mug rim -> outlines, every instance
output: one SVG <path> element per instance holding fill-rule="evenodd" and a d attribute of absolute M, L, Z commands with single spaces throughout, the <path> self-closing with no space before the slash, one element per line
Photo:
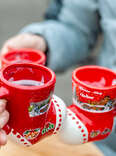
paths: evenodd
<path fill-rule="evenodd" d="M 103 91 L 114 89 L 116 89 L 116 85 L 107 87 L 94 87 L 87 84 L 78 79 L 76 75 L 77 72 L 85 69 L 101 69 L 109 72 L 116 76 L 116 73 L 114 72 L 110 69 L 102 66 L 92 65 L 84 65 L 86 66 L 82 66 L 75 69 L 72 73 L 72 79 L 75 83 L 79 83 L 81 85 L 86 87 L 87 88 L 96 90 Z"/>
<path fill-rule="evenodd" d="M 25 90 L 32 91 L 40 89 L 44 89 L 49 87 L 53 85 L 55 85 L 56 81 L 56 76 L 54 72 L 49 68 L 45 67 L 45 66 L 32 63 L 15 63 L 17 64 L 12 64 L 7 66 L 0 70 L 0 80 L 5 84 L 10 87 L 15 88 L 21 90 Z M 40 68 L 44 70 L 45 71 L 49 72 L 51 74 L 51 78 L 48 82 L 43 85 L 39 86 L 23 86 L 15 84 L 10 82 L 6 79 L 4 77 L 4 72 L 8 70 L 7 69 L 11 68 L 9 67 L 31 67 L 40 69 Z"/>
<path fill-rule="evenodd" d="M 15 49 L 11 50 L 7 53 L 1 55 L 1 61 L 2 61 L 8 65 L 13 63 L 10 62 L 13 62 L 6 59 L 7 55 L 15 53 L 20 53 L 18 52 L 23 53 L 28 52 L 28 53 L 32 52 L 38 54 L 41 58 L 39 60 L 35 61 L 33 61 L 34 63 L 41 64 L 45 64 L 46 58 L 45 53 L 44 55 L 44 51 L 43 53 L 42 51 L 29 48 L 24 48 L 20 49 Z"/>

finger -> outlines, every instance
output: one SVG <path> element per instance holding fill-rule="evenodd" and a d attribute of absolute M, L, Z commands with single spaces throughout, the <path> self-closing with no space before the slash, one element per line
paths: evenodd
<path fill-rule="evenodd" d="M 0 146 L 3 145 L 5 145 L 7 142 L 7 136 L 4 130 L 1 129 L 0 132 Z"/>
<path fill-rule="evenodd" d="M 6 54 L 8 51 L 8 49 L 6 45 L 4 45 L 1 50 L 1 54 Z"/>
<path fill-rule="evenodd" d="M 9 113 L 6 111 L 4 111 L 4 112 L 0 114 L 0 129 L 1 129 L 5 126 L 9 119 Z"/>
<path fill-rule="evenodd" d="M 5 110 L 7 101 L 4 99 L 0 99 L 0 114 Z"/>

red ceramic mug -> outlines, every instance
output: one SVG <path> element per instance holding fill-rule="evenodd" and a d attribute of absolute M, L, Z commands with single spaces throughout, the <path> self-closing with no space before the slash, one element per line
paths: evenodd
<path fill-rule="evenodd" d="M 6 67 L 0 71 L 0 98 L 4 98 L 8 100 L 7 108 L 10 114 L 10 118 L 8 124 L 4 128 L 8 135 L 9 132 L 13 139 L 14 138 L 16 142 L 21 143 L 25 145 L 30 145 L 36 143 L 40 138 L 44 137 L 43 132 L 44 127 L 47 119 L 46 118 L 48 111 L 50 107 L 52 95 L 53 94 L 56 80 L 55 74 L 51 70 L 44 66 L 35 64 L 28 64 L 24 63 L 24 64 L 13 64 Z M 54 125 L 48 125 L 52 127 Z M 52 119 L 55 120 L 55 117 Z"/>
<path fill-rule="evenodd" d="M 116 73 L 115 73 L 111 70 L 110 69 L 98 66 L 86 66 L 78 68 L 74 71 L 72 76 L 73 94 L 73 103 L 78 109 L 78 115 L 86 126 L 88 133 L 88 141 L 92 141 L 104 139 L 106 137 L 111 133 L 113 125 L 114 115 L 114 106 L 116 102 L 116 87 L 115 83 L 116 79 Z"/>
<path fill-rule="evenodd" d="M 111 70 L 107 68 L 102 67 L 92 65 L 94 66 L 86 66 L 80 67 L 74 70 L 72 76 L 73 101 L 72 105 L 68 107 L 67 119 L 65 123 L 64 128 L 62 131 L 61 137 L 65 142 L 73 144 L 80 144 L 85 143 L 90 141 L 94 141 L 101 140 L 107 137 L 111 132 L 113 127 L 114 121 L 115 112 L 114 107 L 116 103 L 116 73 L 115 73 Z"/>
<path fill-rule="evenodd" d="M 34 63 L 38 64 L 45 65 L 46 59 L 46 57 L 44 53 L 39 50 L 29 49 L 22 49 L 18 50 L 14 49 L 11 48 L 9 52 L 5 54 L 2 54 L 1 57 L 1 66 L 4 67 L 11 64 L 18 63 Z"/>

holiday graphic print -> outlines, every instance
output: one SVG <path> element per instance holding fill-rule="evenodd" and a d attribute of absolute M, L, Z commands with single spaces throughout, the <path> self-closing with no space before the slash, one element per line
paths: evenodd
<path fill-rule="evenodd" d="M 80 106 L 84 109 L 86 110 L 101 111 L 107 111 L 112 110 L 113 106 L 114 106 L 115 100 L 111 100 L 110 97 L 107 96 L 102 99 L 100 100 L 102 101 L 96 101 L 90 102 L 92 101 L 88 100 L 88 103 L 84 103 L 80 101 L 79 100 L 77 96 L 77 102 L 79 105 Z"/>
<path fill-rule="evenodd" d="M 31 146 L 32 144 L 23 136 L 18 132 L 17 132 L 13 129 L 12 129 L 9 135 L 11 136 L 11 140 L 17 143 L 27 146 Z"/>
<path fill-rule="evenodd" d="M 106 128 L 101 134 L 101 135 L 105 135 L 111 132 L 112 131 L 108 128 Z"/>
<path fill-rule="evenodd" d="M 34 117 L 40 115 L 41 115 L 47 112 L 49 108 L 50 100 L 50 96 L 48 99 L 40 102 L 31 102 L 29 108 L 28 109 L 29 115 L 30 117 Z"/>
<path fill-rule="evenodd" d="M 92 102 L 88 100 L 88 103 L 81 103 L 80 101 L 81 106 L 85 109 L 90 110 L 101 111 L 110 110 L 114 107 L 113 106 L 114 101 L 109 98 L 111 97 L 105 96 L 107 97 L 103 97 L 105 98 L 100 101 L 99 102 L 95 101 Z"/>
<path fill-rule="evenodd" d="M 28 130 L 23 133 L 23 135 L 27 140 L 32 140 L 36 138 L 40 133 L 40 129 L 38 128 L 39 129 L 29 130 Z"/>
<path fill-rule="evenodd" d="M 98 130 L 94 131 L 94 130 L 90 133 L 90 137 L 93 138 L 97 137 L 100 133 L 100 131 Z"/>
<path fill-rule="evenodd" d="M 95 97 L 100 96 L 103 94 L 100 92 L 95 91 L 92 93 L 89 92 L 91 91 L 86 90 L 82 87 L 73 86 L 73 97 L 74 103 L 80 107 L 85 110 L 92 111 L 98 111 L 100 112 L 112 110 L 116 104 L 116 99 L 112 99 L 108 96 L 103 97 L 100 101 L 95 100 Z M 82 99 L 79 97 L 85 98 L 87 102 L 83 102 L 79 99 Z M 90 96 L 90 95 L 94 95 L 95 96 Z"/>
<path fill-rule="evenodd" d="M 108 128 L 105 128 L 102 132 L 99 130 L 92 130 L 92 132 L 90 132 L 90 137 L 93 138 L 97 137 L 99 135 L 106 135 L 110 133 L 112 131 Z"/>
<path fill-rule="evenodd" d="M 43 135 L 53 129 L 54 129 L 55 125 L 54 127 L 54 124 L 53 124 L 49 122 L 48 122 L 42 130 L 42 135 Z"/>

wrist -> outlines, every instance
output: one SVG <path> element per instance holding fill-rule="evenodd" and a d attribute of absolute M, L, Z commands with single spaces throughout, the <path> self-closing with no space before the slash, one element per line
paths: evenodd
<path fill-rule="evenodd" d="M 44 52 L 45 54 L 48 48 L 46 47 L 48 47 L 47 44 L 46 40 L 43 38 L 45 37 L 39 36 L 40 40 L 39 44 L 40 42 L 40 50 Z"/>
<path fill-rule="evenodd" d="M 45 66 L 48 66 L 49 54 L 49 49 L 47 40 L 43 37 L 45 44 L 46 45 L 44 53 L 45 53 L 47 59 L 46 60 Z"/>
<path fill-rule="evenodd" d="M 35 41 L 36 47 L 36 48 L 42 51 L 43 52 L 45 52 L 47 49 L 47 43 L 44 37 L 40 34 L 31 34 L 32 36 L 36 38 L 36 43 Z"/>

